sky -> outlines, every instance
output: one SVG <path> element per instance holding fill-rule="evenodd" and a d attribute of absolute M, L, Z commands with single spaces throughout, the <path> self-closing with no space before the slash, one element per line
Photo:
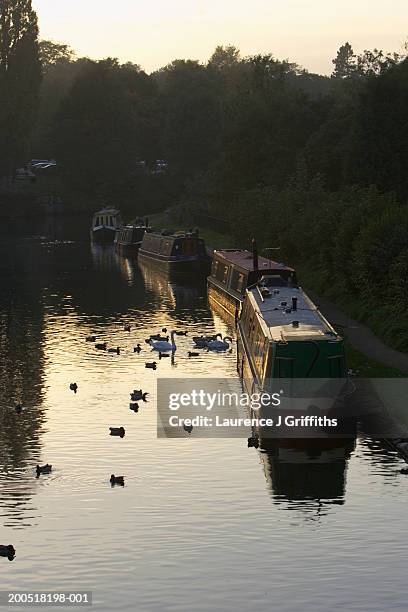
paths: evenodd
<path fill-rule="evenodd" d="M 109 56 L 139 64 L 148 73 L 176 59 L 195 59 L 206 62 L 218 44 L 232 44 L 240 48 L 242 56 L 270 52 L 279 59 L 288 58 L 313 72 L 328 74 L 332 71 L 331 61 L 340 45 L 349 40 L 356 52 L 376 47 L 388 51 L 400 51 L 408 36 L 408 0 L 283 0 L 115 0 L 32 0 L 39 17 L 40 37 L 69 44 L 79 55 L 97 59 Z"/>

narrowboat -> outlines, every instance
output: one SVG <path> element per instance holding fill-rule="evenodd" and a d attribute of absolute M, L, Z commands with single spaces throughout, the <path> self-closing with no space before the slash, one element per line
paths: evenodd
<path fill-rule="evenodd" d="M 114 242 L 116 232 L 122 224 L 121 215 L 119 210 L 112 208 L 105 208 L 94 213 L 90 233 L 91 239 L 100 242 Z"/>
<path fill-rule="evenodd" d="M 253 246 L 253 251 L 229 249 L 223 250 L 215 250 L 213 254 L 211 273 L 207 280 L 209 302 L 221 309 L 227 314 L 238 319 L 246 289 L 255 284 L 263 275 L 277 275 L 286 281 L 296 284 L 295 270 L 281 263 L 262 257 L 258 256 L 255 243 Z"/>
<path fill-rule="evenodd" d="M 263 276 L 253 288 L 248 286 L 237 327 L 238 335 L 237 365 L 239 374 L 248 393 L 279 393 L 281 399 L 279 405 L 280 418 L 289 427 L 276 430 L 272 435 L 300 434 L 295 421 L 286 422 L 286 415 L 323 415 L 343 409 L 345 400 L 350 392 L 348 382 L 343 339 L 322 315 L 316 306 L 300 287 L 294 286 L 280 274 Z M 333 430 L 333 434 L 339 434 L 340 424 Z M 315 420 L 308 417 L 307 423 L 314 424 Z M 304 423 L 297 423 L 303 427 Z"/>
<path fill-rule="evenodd" d="M 148 225 L 147 219 L 146 222 L 138 221 L 134 224 L 123 225 L 116 231 L 115 240 L 115 247 L 118 253 L 129 256 L 137 255 L 145 233 L 153 231 Z"/>
<path fill-rule="evenodd" d="M 139 260 L 143 262 L 151 265 L 168 273 L 189 273 L 196 271 L 209 269 L 211 260 L 206 251 L 204 240 L 199 237 L 198 231 L 171 233 L 163 230 L 161 233 L 153 232 L 144 234 L 141 246 L 138 255 Z"/>

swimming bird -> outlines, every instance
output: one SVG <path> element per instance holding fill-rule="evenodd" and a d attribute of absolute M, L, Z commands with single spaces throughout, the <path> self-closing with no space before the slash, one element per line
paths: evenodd
<path fill-rule="evenodd" d="M 86 337 L 86 342 L 96 342 L 96 336 L 93 336 L 91 335 Z"/>
<path fill-rule="evenodd" d="M 10 544 L 8 545 L 0 545 L 0 556 L 3 557 L 7 557 L 11 562 L 14 558 L 16 553 L 14 546 Z"/>
<path fill-rule="evenodd" d="M 140 388 L 140 390 L 134 390 L 131 394 L 131 400 L 134 401 L 142 400 L 145 402 L 147 401 L 146 398 L 148 394 L 147 392 L 143 392 Z"/>
<path fill-rule="evenodd" d="M 130 410 L 131 410 L 135 413 L 137 413 L 139 409 L 139 407 L 138 403 L 130 403 L 129 406 Z"/>
<path fill-rule="evenodd" d="M 95 348 L 99 350 L 106 350 L 107 346 L 107 345 L 106 341 L 105 343 L 99 343 L 95 344 Z"/>
<path fill-rule="evenodd" d="M 209 350 L 222 351 L 229 349 L 230 345 L 228 344 L 227 340 L 232 343 L 232 338 L 228 337 L 225 337 L 224 340 L 214 340 L 208 343 L 208 348 Z"/>
<path fill-rule="evenodd" d="M 113 473 L 110 478 L 110 482 L 112 486 L 118 485 L 123 486 L 124 486 L 124 476 L 115 476 Z"/>
<path fill-rule="evenodd" d="M 74 393 L 76 393 L 78 389 L 78 387 L 77 383 L 70 383 L 70 387 L 69 385 L 70 390 L 74 391 Z"/>
<path fill-rule="evenodd" d="M 133 349 L 135 353 L 140 353 L 142 349 L 140 344 L 136 344 L 138 345 Z"/>
<path fill-rule="evenodd" d="M 109 427 L 111 436 L 118 436 L 122 438 L 125 436 L 125 429 L 122 427 Z"/>
<path fill-rule="evenodd" d="M 188 351 L 188 357 L 198 357 L 200 354 L 196 352 Z"/>
<path fill-rule="evenodd" d="M 52 465 L 48 464 L 46 464 L 42 466 L 38 465 L 36 467 L 36 472 L 38 478 L 41 474 L 50 474 L 52 470 Z"/>
<path fill-rule="evenodd" d="M 189 434 L 191 434 L 192 430 L 193 430 L 193 426 L 191 425 L 192 424 L 188 425 L 184 423 L 183 425 L 183 429 Z"/>
<path fill-rule="evenodd" d="M 156 370 L 157 366 L 157 363 L 155 362 L 146 362 L 145 364 L 145 368 Z"/>
<path fill-rule="evenodd" d="M 124 325 L 124 331 L 130 332 L 131 330 L 131 326 L 129 324 L 125 324 L 127 325 Z"/>
<path fill-rule="evenodd" d="M 171 338 L 171 342 L 170 342 L 163 340 L 159 341 L 155 341 L 151 340 L 149 345 L 151 345 L 153 350 L 156 350 L 160 352 L 169 351 L 175 351 L 177 347 L 176 346 L 174 338 L 176 332 L 177 331 L 173 330 L 170 335 Z"/>
<path fill-rule="evenodd" d="M 17 404 L 15 407 L 15 410 L 17 414 L 21 414 L 23 411 L 24 410 L 21 404 Z"/>
<path fill-rule="evenodd" d="M 115 347 L 117 348 L 109 348 L 107 352 L 110 353 L 115 353 L 119 355 L 120 353 L 120 347 Z"/>
<path fill-rule="evenodd" d="M 167 333 L 167 328 L 163 327 L 165 328 L 161 328 L 163 329 L 161 330 L 163 333 Z"/>
<path fill-rule="evenodd" d="M 208 346 L 209 342 L 214 341 L 219 337 L 222 339 L 222 335 L 223 334 L 219 333 L 218 334 L 210 336 L 196 336 L 192 338 L 195 345 L 199 348 L 205 348 Z"/>
<path fill-rule="evenodd" d="M 408 475 L 408 468 L 402 468 L 400 471 L 401 474 Z"/>

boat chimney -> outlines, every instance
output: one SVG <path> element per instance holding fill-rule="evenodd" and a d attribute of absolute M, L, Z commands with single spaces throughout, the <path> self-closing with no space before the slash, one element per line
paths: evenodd
<path fill-rule="evenodd" d="M 297 304 L 298 298 L 296 297 L 292 297 L 292 309 L 293 311 L 297 311 Z"/>
<path fill-rule="evenodd" d="M 252 244 L 253 264 L 253 269 L 254 271 L 258 271 L 259 270 L 258 259 L 258 254 L 257 247 L 255 239 L 252 239 Z"/>

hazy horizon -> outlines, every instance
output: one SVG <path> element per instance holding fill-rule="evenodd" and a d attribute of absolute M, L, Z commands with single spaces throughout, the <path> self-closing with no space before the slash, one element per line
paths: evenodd
<path fill-rule="evenodd" d="M 85 3 L 78 0 L 59 0 L 58 4 L 47 0 L 33 0 L 33 5 L 38 13 L 41 37 L 69 44 L 79 55 L 97 59 L 109 56 L 138 64 L 149 73 L 176 59 L 195 59 L 205 62 L 210 57 L 216 46 L 232 44 L 239 48 L 243 56 L 270 52 L 279 59 L 288 58 L 312 72 L 330 74 L 332 70 L 331 61 L 340 45 L 349 40 L 356 52 L 376 47 L 388 51 L 400 51 L 407 38 L 408 4 L 402 0 L 395 0 L 391 12 L 388 6 L 378 0 L 354 2 L 350 0 L 333 0 L 329 5 L 321 0 L 315 0 L 313 7 L 305 0 L 287 0 L 283 3 L 272 0 L 233 1 L 225 0 L 221 4 L 212 0 L 175 0 L 171 3 L 161 0 L 149 4 L 131 0 L 121 0 L 120 11 L 112 12 L 112 3 L 107 0 L 89 0 Z"/>

